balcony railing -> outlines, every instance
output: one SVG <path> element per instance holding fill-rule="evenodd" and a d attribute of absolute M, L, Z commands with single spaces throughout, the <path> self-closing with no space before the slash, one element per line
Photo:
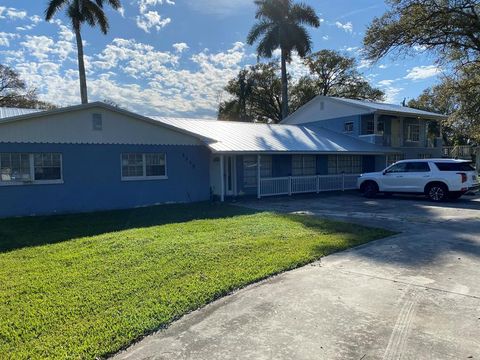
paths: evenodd
<path fill-rule="evenodd" d="M 269 196 L 284 195 L 290 195 L 304 193 L 317 193 L 327 191 L 342 191 L 356 189 L 356 185 L 359 174 L 340 174 L 336 175 L 320 175 L 289 177 L 261 178 L 258 194 L 258 198 Z"/>
<path fill-rule="evenodd" d="M 468 159 L 466 160 L 472 159 L 472 158 L 474 154 L 474 147 L 473 147 L 469 145 L 460 145 L 456 146 L 453 146 L 443 147 L 443 157 L 453 158 Z"/>

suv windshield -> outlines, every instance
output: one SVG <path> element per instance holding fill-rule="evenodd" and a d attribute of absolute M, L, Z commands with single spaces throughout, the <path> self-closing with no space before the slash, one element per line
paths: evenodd
<path fill-rule="evenodd" d="M 466 162 L 462 163 L 450 162 L 436 162 L 435 164 L 440 171 L 475 171 L 475 170 L 471 165 L 471 164 Z"/>

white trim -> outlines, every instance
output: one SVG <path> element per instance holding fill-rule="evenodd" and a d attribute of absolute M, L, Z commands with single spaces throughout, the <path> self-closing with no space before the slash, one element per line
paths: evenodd
<path fill-rule="evenodd" d="M 148 180 L 146 181 L 153 180 L 164 180 L 168 179 L 167 164 L 167 156 L 166 152 L 149 152 L 145 153 L 133 152 L 121 152 L 120 155 L 120 169 L 121 181 L 141 181 Z M 140 176 L 123 176 L 123 154 L 142 154 L 142 166 L 144 175 Z M 165 175 L 155 176 L 146 176 L 146 154 L 164 154 L 165 170 Z"/>

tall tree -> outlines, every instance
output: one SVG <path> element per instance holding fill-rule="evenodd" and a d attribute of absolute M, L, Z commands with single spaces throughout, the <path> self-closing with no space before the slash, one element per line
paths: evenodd
<path fill-rule="evenodd" d="M 47 21 L 51 20 L 57 12 L 66 7 L 67 15 L 71 22 L 72 28 L 76 37 L 79 74 L 81 100 L 82 104 L 88 103 L 86 76 L 84 58 L 83 43 L 81 33 L 81 27 L 85 23 L 92 27 L 99 26 L 103 34 L 107 34 L 109 27 L 109 23 L 104 10 L 104 4 L 107 3 L 116 10 L 121 7 L 120 0 L 50 0 L 45 13 L 45 17 Z"/>
<path fill-rule="evenodd" d="M 219 107 L 218 117 L 220 120 L 260 122 L 270 122 L 277 123 L 282 120 L 281 100 L 281 80 L 278 74 L 278 65 L 274 63 L 259 63 L 252 67 L 241 70 L 237 76 L 229 82 L 225 88 L 226 92 L 230 95 L 231 99 L 221 103 Z"/>
<path fill-rule="evenodd" d="M 419 49 L 434 50 L 439 56 L 439 60 L 444 60 L 446 57 L 460 59 L 464 61 L 480 61 L 480 4 L 478 0 L 386 0 L 391 8 L 383 16 L 375 18 L 367 30 L 364 40 L 365 53 L 368 59 L 375 61 L 390 53 L 410 53 Z"/>
<path fill-rule="evenodd" d="M 50 103 L 38 100 L 38 98 L 35 90 L 27 89 L 27 85 L 16 71 L 7 66 L 0 64 L 0 107 L 15 107 L 24 108 L 47 109 L 55 108 L 55 105 Z"/>
<path fill-rule="evenodd" d="M 262 57 L 271 58 L 275 49 L 280 49 L 281 53 L 282 106 L 282 117 L 285 118 L 288 114 L 288 80 L 286 64 L 291 61 L 292 52 L 295 50 L 300 57 L 304 57 L 311 52 L 312 44 L 311 39 L 304 25 L 316 27 L 320 27 L 320 21 L 313 8 L 304 4 L 296 4 L 291 0 L 256 0 L 253 2 L 257 5 L 257 9 L 255 17 L 258 21 L 252 28 L 247 37 L 247 43 L 252 45 L 259 40 L 257 51 L 258 56 Z"/>
<path fill-rule="evenodd" d="M 381 90 L 373 87 L 368 82 L 357 69 L 357 62 L 355 58 L 342 55 L 340 52 L 331 50 L 322 50 L 306 57 L 304 61 L 310 71 L 310 75 L 302 77 L 292 88 L 291 101 L 291 105 L 294 110 L 306 103 L 318 95 L 343 97 L 357 99 L 363 99 L 375 101 L 383 100 L 384 94 Z"/>

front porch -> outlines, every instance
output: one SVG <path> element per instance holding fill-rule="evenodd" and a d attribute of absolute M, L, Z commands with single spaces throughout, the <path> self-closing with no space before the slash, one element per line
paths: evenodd
<path fill-rule="evenodd" d="M 212 154 L 210 173 L 212 194 L 223 201 L 228 197 L 254 196 L 258 198 L 281 195 L 291 195 L 303 193 L 317 193 L 325 191 L 333 191 L 355 189 L 358 176 L 363 172 L 371 172 L 383 167 L 385 160 L 385 155 L 357 154 L 345 155 L 329 154 L 262 154 Z"/>

